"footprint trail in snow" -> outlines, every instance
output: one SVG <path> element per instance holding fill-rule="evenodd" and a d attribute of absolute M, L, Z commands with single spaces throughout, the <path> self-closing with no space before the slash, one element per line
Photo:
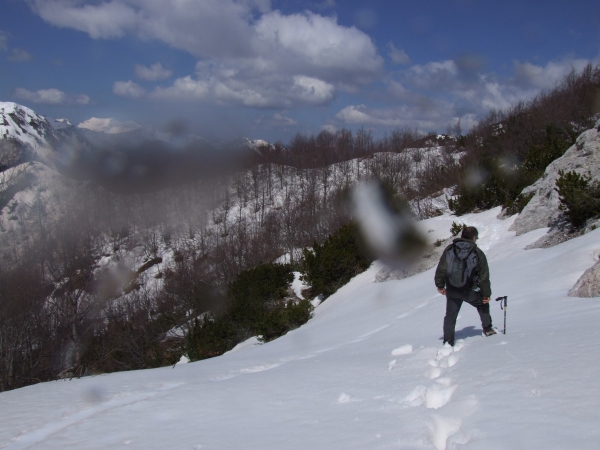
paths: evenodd
<path fill-rule="evenodd" d="M 430 380 L 429 385 L 425 384 L 416 385 L 400 402 L 406 407 L 423 407 L 437 411 L 431 416 L 432 422 L 430 426 L 430 441 L 437 450 L 446 450 L 449 438 L 452 437 L 454 443 L 466 443 L 470 439 L 461 429 L 463 419 L 473 413 L 478 401 L 472 396 L 463 401 L 452 402 L 452 398 L 459 385 L 453 382 L 451 378 L 443 375 L 446 370 L 456 365 L 461 360 L 457 353 L 461 351 L 465 345 L 465 341 L 462 339 L 457 341 L 454 347 L 447 345 L 437 350 L 435 357 L 427 361 L 424 373 L 426 378 Z M 410 354 L 413 350 L 412 345 L 405 345 L 392 351 L 392 355 L 396 356 Z M 394 360 L 387 365 L 390 371 L 398 362 Z M 424 350 L 434 352 L 432 348 Z"/>

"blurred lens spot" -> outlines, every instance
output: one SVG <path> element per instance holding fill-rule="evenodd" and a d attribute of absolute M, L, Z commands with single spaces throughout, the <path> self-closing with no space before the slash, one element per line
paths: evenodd
<path fill-rule="evenodd" d="M 178 137 L 188 133 L 189 127 L 186 121 L 182 119 L 178 119 L 167 122 L 163 125 L 162 130 L 167 133 L 173 137 Z"/>
<path fill-rule="evenodd" d="M 95 385 L 88 388 L 85 392 L 85 398 L 87 402 L 92 403 L 100 403 L 106 400 L 108 396 L 107 390 L 102 386 L 98 385 Z"/>
<path fill-rule="evenodd" d="M 120 155 L 110 155 L 106 160 L 105 171 L 106 175 L 110 176 L 114 176 L 118 174 L 122 173 L 126 166 L 126 161 L 124 157 Z"/>
<path fill-rule="evenodd" d="M 378 19 L 376 13 L 372 10 L 364 8 L 366 9 L 361 9 L 356 13 L 355 17 L 357 26 L 362 29 L 370 29 L 374 28 L 377 24 Z"/>
<path fill-rule="evenodd" d="M 504 155 L 498 160 L 498 165 L 501 170 L 508 175 L 513 173 L 517 170 L 519 166 L 519 162 L 517 158 L 513 155 Z"/>
<path fill-rule="evenodd" d="M 470 169 L 466 175 L 465 181 L 469 187 L 475 187 L 479 186 L 483 184 L 487 177 L 487 172 L 479 168 Z"/>
<path fill-rule="evenodd" d="M 426 240 L 415 224 L 415 219 L 407 206 L 403 207 L 399 212 L 395 211 L 385 193 L 380 183 L 374 181 L 359 185 L 353 192 L 354 208 L 354 213 L 366 242 L 376 258 L 388 265 L 395 268 L 407 268 L 420 257 L 426 245 Z"/>
<path fill-rule="evenodd" d="M 149 172 L 149 170 L 147 166 L 142 164 L 135 164 L 132 168 L 132 174 L 136 177 L 142 178 L 143 177 Z"/>
<path fill-rule="evenodd" d="M 471 53 L 464 53 L 459 56 L 455 61 L 458 67 L 461 71 L 472 72 L 480 71 L 485 68 L 485 61 L 483 56 L 477 54 Z"/>

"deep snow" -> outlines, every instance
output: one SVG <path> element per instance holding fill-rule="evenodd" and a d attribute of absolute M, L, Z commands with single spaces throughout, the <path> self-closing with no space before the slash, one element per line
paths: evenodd
<path fill-rule="evenodd" d="M 480 229 L 479 245 L 487 254 L 491 272 L 493 296 L 508 295 L 508 334 L 483 338 L 476 310 L 465 304 L 457 322 L 457 344 L 454 349 L 441 347 L 441 327 L 446 303 L 433 284 L 433 269 L 404 280 L 374 283 L 379 264 L 355 278 L 316 309 L 314 318 L 301 328 L 267 344 L 258 345 L 256 340 L 218 358 L 166 368 L 89 377 L 78 380 L 45 383 L 0 394 L 0 449 L 86 449 L 116 447 L 147 449 L 368 449 L 391 448 L 414 449 L 596 449 L 600 444 L 600 393 L 598 352 L 600 309 L 599 299 L 568 298 L 566 293 L 582 273 L 596 261 L 600 252 L 600 229 L 548 249 L 522 250 L 546 232 L 543 228 L 517 237 L 508 230 L 515 217 L 500 222 L 497 209 L 458 219 Z M 431 240 L 448 237 L 453 217 L 442 216 L 420 222 Z M 495 326 L 502 329 L 502 312 L 495 301 L 491 308 Z"/>

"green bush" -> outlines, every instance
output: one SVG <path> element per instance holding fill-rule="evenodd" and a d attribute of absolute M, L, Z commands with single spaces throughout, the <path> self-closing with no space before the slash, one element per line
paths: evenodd
<path fill-rule="evenodd" d="M 262 341 L 267 342 L 283 335 L 307 322 L 311 316 L 313 305 L 307 300 L 302 300 L 296 303 L 286 299 L 289 286 L 293 279 L 292 266 L 270 263 L 266 263 L 240 273 L 228 287 L 227 294 L 231 304 L 221 317 L 206 317 L 203 322 L 196 320 L 193 327 L 186 335 L 185 352 L 192 361 L 221 355 L 249 337 L 259 335 Z"/>
<path fill-rule="evenodd" d="M 281 300 L 286 296 L 289 285 L 293 280 L 293 274 L 290 265 L 285 265 L 270 263 L 266 263 L 240 273 L 228 288 L 228 296 L 233 302 L 229 314 L 234 322 L 250 328 L 264 320 L 264 316 L 268 313 L 269 304 Z"/>
<path fill-rule="evenodd" d="M 509 216 L 512 215 L 521 213 L 525 207 L 534 196 L 535 192 L 531 192 L 528 194 L 519 194 L 515 200 L 506 204 L 506 211 Z"/>
<path fill-rule="evenodd" d="M 256 325 L 256 334 L 260 336 L 263 342 L 267 342 L 277 338 L 285 334 L 291 330 L 299 327 L 310 319 L 313 308 L 312 304 L 307 300 L 302 300 L 297 303 L 290 301 L 283 303 L 278 303 L 271 308 L 260 323 Z"/>
<path fill-rule="evenodd" d="M 330 296 L 353 277 L 367 269 L 373 260 L 363 244 L 357 225 L 352 224 L 343 226 L 331 235 L 327 239 L 321 246 L 315 242 L 312 250 L 305 249 L 302 264 L 303 279 L 310 285 L 312 295 Z"/>
<path fill-rule="evenodd" d="M 206 317 L 202 324 L 196 319 L 194 325 L 190 331 L 186 334 L 185 345 L 185 352 L 190 360 L 193 361 L 204 359 L 220 355 L 231 349 L 238 343 L 239 327 L 227 317 L 220 318 Z"/>
<path fill-rule="evenodd" d="M 565 152 L 574 142 L 575 136 L 571 136 L 559 130 L 555 125 L 551 124 L 546 127 L 543 141 L 530 146 L 522 166 L 524 171 L 528 173 L 530 178 L 536 180 L 542 176 L 547 166 L 556 159 L 562 156 Z"/>
<path fill-rule="evenodd" d="M 160 306 L 151 314 L 131 301 L 109 306 L 104 312 L 103 326 L 97 328 L 92 336 L 82 346 L 80 363 L 86 374 L 95 373 L 107 373 L 119 371 L 154 368 L 175 364 L 181 355 L 181 342 L 176 339 L 166 338 L 167 332 L 176 326 L 172 311 L 164 310 Z"/>
<path fill-rule="evenodd" d="M 560 171 L 559 173 L 560 177 L 556 180 L 556 191 L 558 192 L 561 204 L 560 208 L 564 211 L 567 218 L 574 227 L 582 227 L 588 219 L 600 215 L 600 186 L 597 182 L 591 183 L 591 178 L 585 175 L 581 175 L 573 171 L 568 172 Z"/>
<path fill-rule="evenodd" d="M 463 163 L 458 189 L 459 195 L 454 199 L 449 200 L 449 208 L 457 215 L 461 215 L 479 210 L 486 210 L 500 205 L 509 209 L 509 213 L 513 214 L 521 211 L 530 199 L 520 195 L 523 189 L 532 184 L 543 175 L 545 168 L 553 161 L 564 154 L 573 141 L 572 137 L 551 124 L 542 131 L 527 130 L 529 145 L 516 154 L 511 147 L 511 134 L 490 136 L 482 142 L 477 154 L 472 154 L 470 159 Z"/>
<path fill-rule="evenodd" d="M 265 263 L 251 269 L 241 272 L 232 283 L 228 286 L 228 294 L 233 300 L 256 299 L 279 299 L 286 296 L 288 287 L 294 278 L 290 264 L 285 264 Z"/>
<path fill-rule="evenodd" d="M 466 227 L 467 229 L 467 225 L 463 223 L 461 224 L 454 222 L 453 222 L 450 229 L 452 236 L 458 236 Z"/>

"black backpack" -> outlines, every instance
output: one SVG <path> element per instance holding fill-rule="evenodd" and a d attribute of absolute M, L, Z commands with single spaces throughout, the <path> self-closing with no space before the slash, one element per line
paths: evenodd
<path fill-rule="evenodd" d="M 477 272 L 478 260 L 475 250 L 476 246 L 463 241 L 457 241 L 446 252 L 446 261 L 447 265 L 446 278 L 446 285 L 456 290 L 463 291 L 467 291 L 476 287 L 478 271 Z"/>

